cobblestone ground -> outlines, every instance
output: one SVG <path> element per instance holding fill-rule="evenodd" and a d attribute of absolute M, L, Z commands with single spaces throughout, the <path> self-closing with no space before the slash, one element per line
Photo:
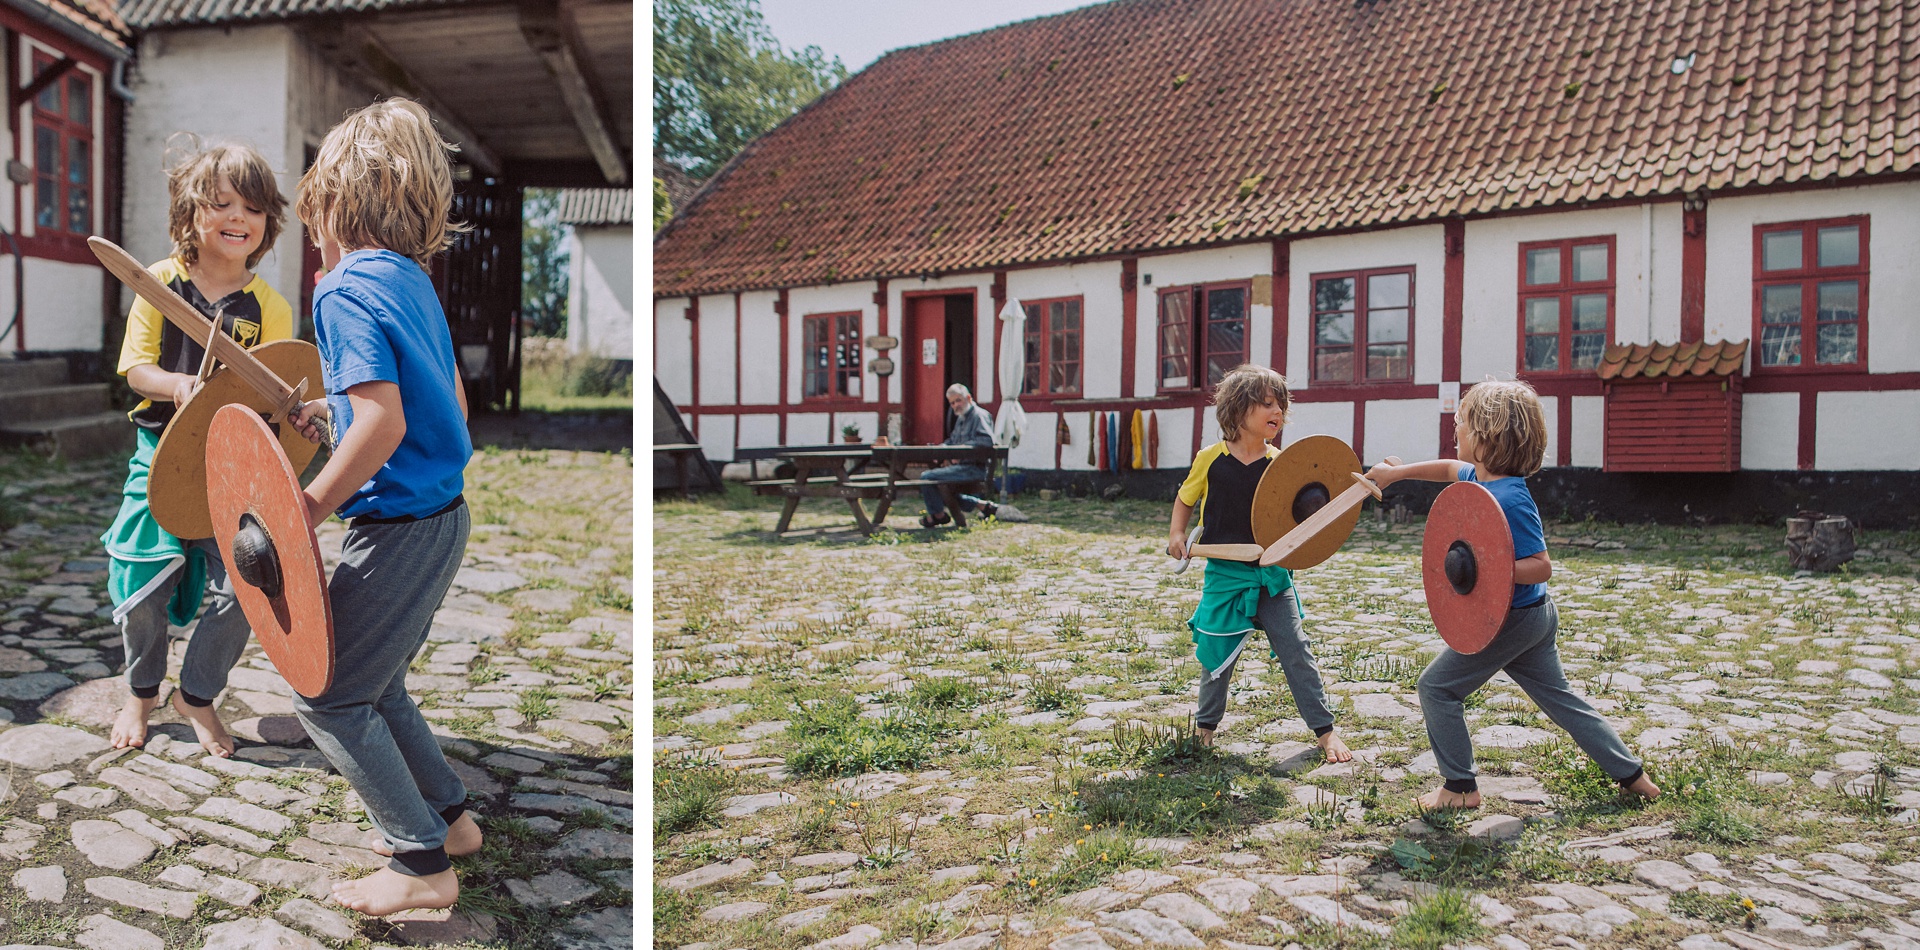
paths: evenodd
<path fill-rule="evenodd" d="M 125 692 L 119 632 L 108 617 L 105 564 L 97 539 L 118 509 L 124 462 L 60 468 L 0 455 L 0 944 L 121 950 L 364 947 L 393 945 L 624 948 L 632 946 L 631 458 L 626 453 L 490 451 L 477 454 L 467 476 L 475 527 L 460 573 L 409 676 L 409 686 L 466 785 L 488 843 L 479 855 L 454 860 L 464 888 L 456 910 L 370 920 L 330 902 L 330 883 L 385 863 L 365 847 L 370 826 L 353 792 L 315 749 L 292 714 L 291 691 L 254 642 L 234 672 L 218 707 L 241 746 L 232 760 L 204 755 L 187 724 L 163 704 L 145 749 L 112 750 L 106 737 Z M 318 532 L 330 568 L 345 529 L 331 520 Z M 186 640 L 171 644 L 174 676 Z"/>
<path fill-rule="evenodd" d="M 1034 523 L 856 539 L 771 540 L 774 511 L 737 495 L 729 501 L 655 509 L 654 916 L 656 946 L 711 950 L 744 947 L 1126 950 L 1133 947 L 1724 948 L 1920 948 L 1920 536 L 1870 533 L 1849 572 L 1814 577 L 1787 569 L 1781 529 L 1549 525 L 1566 673 L 1639 752 L 1668 794 L 1653 805 L 1629 803 L 1503 675 L 1468 703 L 1486 804 L 1478 813 L 1420 814 L 1411 798 L 1438 784 L 1413 685 L 1439 642 L 1427 619 L 1417 566 L 1422 525 L 1366 521 L 1336 558 L 1299 576 L 1310 634 L 1354 763 L 1325 764 L 1264 649 L 1243 658 L 1217 751 L 1198 750 L 1188 728 L 1198 671 L 1182 623 L 1198 596 L 1200 570 L 1174 576 L 1164 555 L 1165 505 L 1120 501 L 1023 502 Z M 799 525 L 826 526 L 845 517 L 811 502 Z"/>

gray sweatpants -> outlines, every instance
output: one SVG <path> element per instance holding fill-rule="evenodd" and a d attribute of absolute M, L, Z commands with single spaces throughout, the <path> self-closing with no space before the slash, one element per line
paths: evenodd
<path fill-rule="evenodd" d="M 335 636 L 335 675 L 330 689 L 319 697 L 294 696 L 294 708 L 318 747 L 360 795 L 370 818 L 395 852 L 392 869 L 412 875 L 433 874 L 450 866 L 443 851 L 448 825 L 441 813 L 465 802 L 466 792 L 406 689 L 406 672 L 426 640 L 433 619 L 460 565 L 470 528 L 470 514 L 466 506 L 414 523 L 350 526 L 329 589 Z"/>
<path fill-rule="evenodd" d="M 1472 746 L 1463 711 L 1463 700 L 1502 670 L 1613 779 L 1629 783 L 1641 774 L 1641 763 L 1627 748 L 1617 733 L 1595 709 L 1571 689 L 1560 664 L 1556 646 L 1557 610 L 1550 598 L 1533 607 L 1511 609 L 1495 639 L 1478 654 L 1465 655 L 1446 648 L 1430 664 L 1418 679 L 1418 695 L 1438 769 L 1449 791 L 1464 792 L 1476 790 Z"/>
<path fill-rule="evenodd" d="M 1270 648 L 1281 664 L 1296 706 L 1307 725 L 1319 736 L 1332 730 L 1334 718 L 1325 698 L 1324 685 L 1303 630 L 1295 590 L 1290 587 L 1277 596 L 1261 596 L 1256 616 L 1267 637 Z M 1201 728 L 1215 729 L 1224 717 L 1231 678 L 1237 663 L 1237 655 L 1214 679 L 1202 671 L 1196 724 Z M 1249 634 L 1248 647 L 1254 642 Z"/>
<path fill-rule="evenodd" d="M 252 630 L 237 600 L 216 543 L 209 538 L 183 542 L 187 549 L 200 549 L 206 554 L 208 604 L 195 624 L 182 661 L 179 684 L 186 695 L 202 700 L 213 701 L 226 687 L 230 671 L 243 653 Z M 136 695 L 153 696 L 166 675 L 168 663 L 168 605 L 183 571 L 177 571 L 121 617 L 127 686 Z"/>

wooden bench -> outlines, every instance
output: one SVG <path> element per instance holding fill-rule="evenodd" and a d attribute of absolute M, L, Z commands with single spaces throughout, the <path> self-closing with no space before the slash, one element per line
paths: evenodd
<path fill-rule="evenodd" d="M 887 465 L 890 489 L 895 492 L 919 489 L 928 486 L 935 487 L 953 518 L 956 527 L 967 527 L 966 514 L 960 503 L 960 494 L 969 493 L 984 496 L 991 492 L 996 468 L 1004 472 L 1009 450 L 1004 446 L 971 446 L 937 445 L 933 446 L 896 446 L 874 447 L 871 451 L 873 461 Z M 984 469 L 986 478 L 966 481 L 947 481 L 908 477 L 909 468 L 929 469 L 950 464 L 976 464 Z"/>

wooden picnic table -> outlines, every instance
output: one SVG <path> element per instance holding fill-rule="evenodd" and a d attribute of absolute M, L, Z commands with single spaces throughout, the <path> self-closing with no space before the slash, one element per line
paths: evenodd
<path fill-rule="evenodd" d="M 677 475 L 676 487 L 690 501 L 695 498 L 695 491 L 689 481 L 689 464 L 693 456 L 701 451 L 702 447 L 694 443 L 672 443 L 653 445 L 653 452 L 667 454 L 673 461 Z"/>
<path fill-rule="evenodd" d="M 839 498 L 846 501 L 862 534 L 870 536 L 882 527 L 898 493 L 933 486 L 943 495 L 960 528 L 966 525 L 965 513 L 960 509 L 958 497 L 963 489 L 989 490 L 995 467 L 1006 464 L 1006 447 L 938 446 L 874 446 L 863 444 L 740 449 L 735 458 L 774 458 L 793 465 L 793 477 L 749 481 L 756 494 L 785 498 L 775 534 L 785 534 L 802 498 Z M 988 478 L 975 482 L 949 482 L 912 478 L 910 470 L 952 463 L 973 463 L 984 467 Z M 871 518 L 862 503 L 869 499 L 877 503 Z M 885 466 L 881 471 L 862 472 L 871 462 Z"/>
<path fill-rule="evenodd" d="M 996 466 L 1004 469 L 1009 449 L 1003 446 L 932 445 L 928 446 L 893 446 L 875 447 L 870 451 L 873 462 L 886 465 L 889 486 L 896 491 L 932 486 L 941 494 L 947 508 L 954 517 L 956 527 L 966 528 L 966 515 L 958 499 L 964 488 L 977 488 L 982 495 L 991 490 Z M 908 470 L 912 468 L 932 468 L 949 464 L 976 464 L 984 469 L 986 478 L 976 481 L 941 481 L 911 478 Z"/>

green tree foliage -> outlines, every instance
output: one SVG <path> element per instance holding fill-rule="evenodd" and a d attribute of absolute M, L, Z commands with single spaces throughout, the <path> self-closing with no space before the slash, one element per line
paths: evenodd
<path fill-rule="evenodd" d="M 710 176 L 745 145 L 847 77 L 843 64 L 812 46 L 796 51 L 785 51 L 765 26 L 757 0 L 657 0 L 654 6 L 654 149 L 700 180 Z"/>
<path fill-rule="evenodd" d="M 656 232 L 673 217 L 674 210 L 665 183 L 657 176 L 653 182 L 652 227 Z"/>
<path fill-rule="evenodd" d="M 523 192 L 522 315 L 529 336 L 557 337 L 566 335 L 569 254 L 566 242 L 567 226 L 558 222 L 559 193 L 556 189 L 528 188 Z"/>

